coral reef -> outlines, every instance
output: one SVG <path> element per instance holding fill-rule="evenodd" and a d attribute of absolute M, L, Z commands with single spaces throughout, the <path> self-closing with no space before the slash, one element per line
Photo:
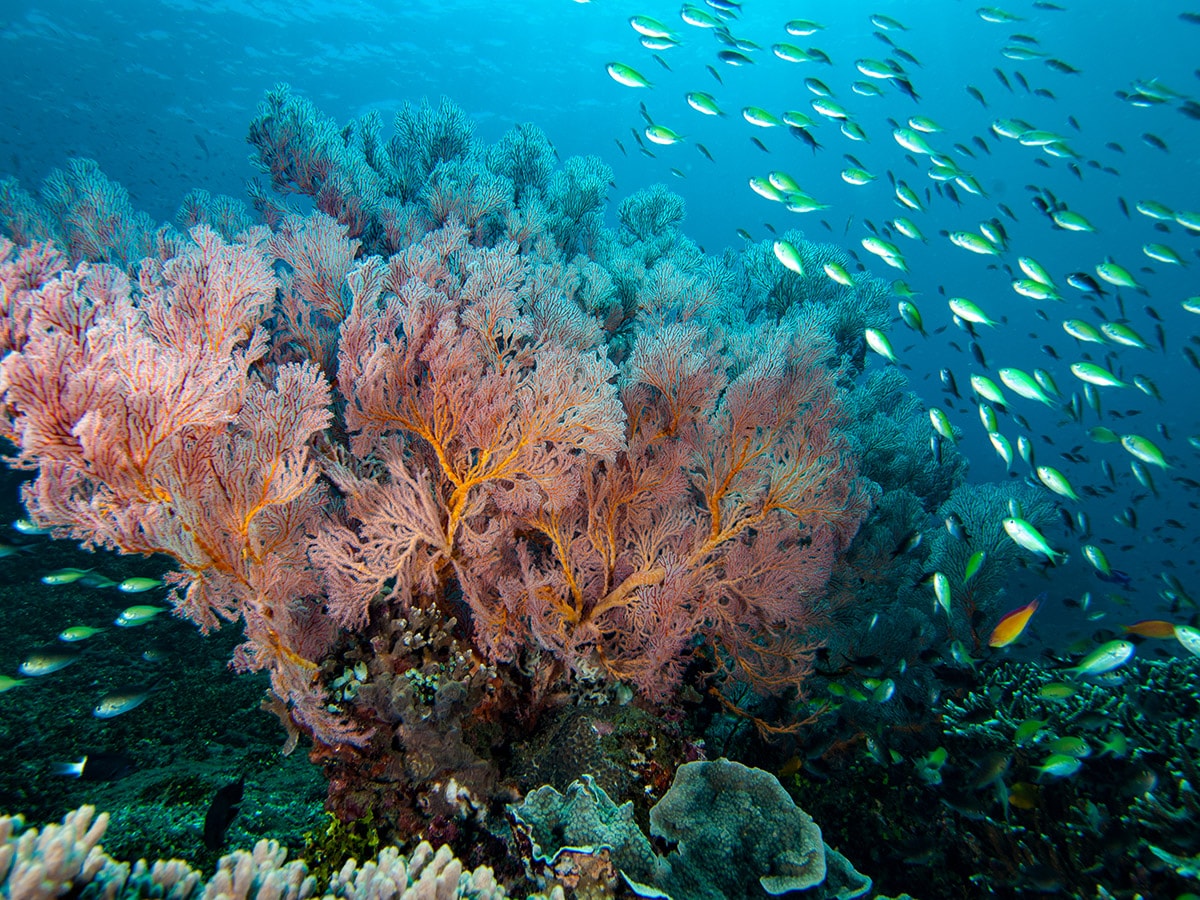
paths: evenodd
<path fill-rule="evenodd" d="M 377 113 L 339 127 L 283 86 L 268 93 L 249 135 L 270 186 L 251 190 L 260 226 L 234 200 L 193 193 L 179 213 L 187 234 L 128 213 L 120 193 L 82 162 L 67 181 L 93 184 L 116 215 L 92 222 L 83 191 L 46 186 L 56 203 L 40 207 L 8 184 L 8 227 L 22 243 L 46 238 L 69 247 L 3 245 L 0 407 L 23 466 L 37 475 L 23 492 L 30 514 L 58 535 L 127 553 L 167 555 L 175 611 L 207 630 L 240 620 L 246 639 L 233 657 L 236 668 L 270 675 L 269 707 L 330 775 L 330 807 L 349 819 L 374 811 L 384 836 L 446 835 L 460 848 L 495 846 L 498 808 L 546 774 L 559 782 L 598 751 L 586 738 L 618 730 L 617 789 L 661 793 L 678 763 L 699 751 L 684 717 L 743 717 L 764 728 L 787 727 L 806 692 L 816 647 L 833 639 L 842 596 L 830 600 L 825 587 L 877 493 L 860 474 L 845 420 L 856 372 L 848 334 L 878 316 L 885 289 L 867 276 L 835 291 L 811 277 L 788 287 L 789 303 L 771 310 L 741 287 L 772 279 L 766 245 L 754 250 L 753 278 L 738 259 L 709 259 L 679 231 L 683 203 L 659 187 L 625 199 L 615 231 L 602 225 L 612 172 L 594 157 L 556 162 L 546 139 L 522 125 L 488 148 L 453 102 L 404 107 L 386 140 Z M 89 241 L 71 239 L 64 222 L 98 225 Z M 801 244 L 815 264 L 834 250 Z M 305 215 L 288 203 L 296 194 L 317 207 Z M 564 753 L 546 756 L 538 732 Z"/>
<path fill-rule="evenodd" d="M 335 873 L 327 889 L 270 844 L 222 863 L 212 890 L 365 896 L 382 888 L 385 870 L 419 893 L 439 877 L 446 896 L 466 887 L 455 866 L 502 865 L 510 846 L 505 808 L 536 787 L 589 797 L 677 846 L 639 869 L 615 846 L 543 857 L 544 875 L 584 897 L 620 891 L 619 871 L 676 885 L 680 896 L 753 896 L 788 889 L 819 855 L 830 868 L 821 895 L 851 897 L 867 888 L 770 778 L 734 763 L 700 764 L 704 756 L 754 753 L 807 773 L 865 748 L 884 774 L 920 742 L 937 695 L 931 668 L 951 641 L 977 642 L 1004 586 L 989 570 L 956 593 L 950 618 L 934 608 L 922 578 L 935 565 L 961 582 L 966 556 L 930 516 L 960 515 L 974 541 L 991 542 L 1001 499 L 1019 498 L 1029 521 L 1044 524 L 1048 505 L 1013 488 L 961 494 L 965 462 L 949 444 L 935 462 L 926 417 L 895 370 L 864 376 L 863 329 L 888 325 L 887 285 L 859 271 L 847 285 L 824 276 L 825 264 L 852 265 L 844 251 L 790 234 L 805 275 L 781 266 L 769 241 L 711 258 L 682 233 L 683 201 L 658 185 L 623 199 L 613 229 L 603 224 L 613 172 L 594 156 L 562 161 L 538 129 L 521 124 L 487 147 L 452 101 L 404 106 L 387 138 L 377 112 L 340 126 L 282 85 L 266 95 L 249 135 L 266 180 L 251 188 L 251 206 L 198 191 L 185 198 L 174 230 L 132 212 L 125 195 L 85 160 L 50 179 L 39 202 L 10 181 L 0 187 L 0 223 L 14 241 L 0 246 L 0 414 L 31 481 L 23 497 L 37 523 L 92 546 L 166 557 L 175 612 L 206 630 L 236 621 L 244 632 L 233 663 L 270 679 L 266 706 L 328 776 L 328 809 L 368 830 L 365 841 L 444 844 Z M 103 865 L 127 897 L 150 887 L 160 869 Z M 712 869 L 707 852 L 737 845 L 754 872 Z M 1162 838 L 1156 865 L 1184 867 L 1194 848 Z M 988 562 L 1000 572 L 1020 556 L 1001 534 Z M 160 873 L 200 891 L 199 875 L 176 867 Z M 323 874 L 355 831 L 317 860 Z M 1183 796 L 1140 814 L 1168 818 Z M 756 841 L 734 834 L 752 809 Z M 797 846 L 769 846 L 794 830 Z"/>
<path fill-rule="evenodd" d="M 948 752 L 944 785 L 930 786 L 954 814 L 967 846 L 986 848 L 986 863 L 976 875 L 977 883 L 1017 887 L 1039 882 L 1071 895 L 1092 895 L 1099 887 L 1151 896 L 1175 896 L 1195 885 L 1178 861 L 1200 853 L 1200 837 L 1193 825 L 1200 813 L 1198 741 L 1191 723 L 1200 712 L 1200 661 L 1192 657 L 1162 660 L 1136 659 L 1108 677 L 1063 681 L 1055 671 L 1029 663 L 1004 662 L 991 667 L 962 699 L 945 699 L 942 742 Z M 1057 754 L 1079 760 L 1078 772 L 1063 776 L 1045 766 Z M 948 844 L 939 851 L 951 858 L 959 852 Z"/>

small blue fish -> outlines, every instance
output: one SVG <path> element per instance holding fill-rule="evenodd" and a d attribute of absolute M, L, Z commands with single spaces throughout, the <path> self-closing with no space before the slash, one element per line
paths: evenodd
<path fill-rule="evenodd" d="M 1123 588 L 1129 588 L 1132 579 L 1130 575 L 1120 570 L 1112 569 L 1106 574 L 1097 570 L 1095 573 L 1098 578 L 1107 583 L 1115 584 Z"/>

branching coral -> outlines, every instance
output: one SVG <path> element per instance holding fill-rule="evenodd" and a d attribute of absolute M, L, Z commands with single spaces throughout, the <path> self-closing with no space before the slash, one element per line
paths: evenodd
<path fill-rule="evenodd" d="M 945 741 L 951 765 L 962 769 L 954 778 L 969 797 L 971 781 L 982 782 L 978 769 L 962 765 L 967 760 L 1000 760 L 985 788 L 997 798 L 977 827 L 965 822 L 967 830 L 988 829 L 1005 857 L 995 859 L 1016 881 L 1024 870 L 1042 869 L 1068 894 L 1093 891 L 1100 871 L 1106 872 L 1105 887 L 1142 890 L 1144 896 L 1174 896 L 1188 884 L 1159 850 L 1179 859 L 1200 853 L 1200 839 L 1192 826 L 1200 812 L 1200 799 L 1193 786 L 1200 774 L 1196 764 L 1197 740 L 1191 724 L 1200 712 L 1200 693 L 1196 689 L 1200 660 L 1188 657 L 1162 661 L 1135 659 L 1113 677 L 1071 680 L 1064 686 L 1057 673 L 1033 664 L 1005 663 L 992 667 L 965 698 L 945 701 Z M 1039 776 L 1038 765 L 1064 745 L 1069 740 L 1081 765 L 1076 774 L 1056 779 Z"/>

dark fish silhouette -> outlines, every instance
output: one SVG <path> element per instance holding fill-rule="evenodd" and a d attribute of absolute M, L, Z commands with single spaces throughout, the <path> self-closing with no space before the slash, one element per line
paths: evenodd
<path fill-rule="evenodd" d="M 244 775 L 236 782 L 231 782 L 218 789 L 205 815 L 203 838 L 205 846 L 210 850 L 215 851 L 220 849 L 224 842 L 226 830 L 236 817 L 244 794 Z"/>

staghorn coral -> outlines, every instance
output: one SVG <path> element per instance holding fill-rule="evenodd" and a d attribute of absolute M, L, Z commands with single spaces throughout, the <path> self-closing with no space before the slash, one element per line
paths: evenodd
<path fill-rule="evenodd" d="M 945 700 L 943 741 L 950 753 L 955 806 L 981 806 L 961 827 L 990 841 L 996 850 L 984 878 L 1022 884 L 1023 872 L 1039 870 L 1066 895 L 1090 895 L 1099 883 L 1112 890 L 1141 891 L 1144 896 L 1176 896 L 1189 882 L 1158 851 L 1185 858 L 1200 853 L 1200 839 L 1193 825 L 1200 813 L 1200 795 L 1196 793 L 1198 740 L 1192 724 L 1200 711 L 1200 660 L 1188 657 L 1162 660 L 1134 659 L 1118 672 L 1098 679 L 1071 679 L 1072 692 L 1043 690 L 1061 680 L 1061 674 L 1030 663 L 1003 662 L 988 668 L 976 686 L 962 698 Z M 1083 741 L 1080 772 L 1063 779 L 1040 779 L 1037 768 L 1062 737 Z M 975 789 L 984 801 L 970 801 L 979 770 L 962 762 L 992 758 L 1004 761 L 997 784 Z M 1018 742 L 1013 737 L 1019 725 L 1031 721 L 1044 724 Z M 1020 806 L 1009 799 L 1022 784 Z"/>

